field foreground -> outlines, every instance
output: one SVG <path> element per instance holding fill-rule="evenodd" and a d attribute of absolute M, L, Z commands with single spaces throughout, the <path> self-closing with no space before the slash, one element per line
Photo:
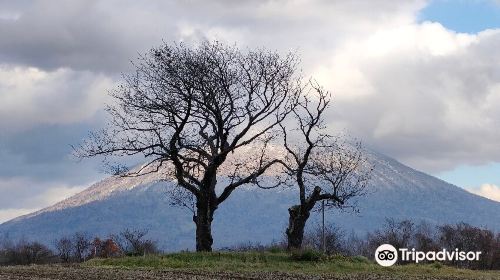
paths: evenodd
<path fill-rule="evenodd" d="M 108 259 L 94 259 L 79 265 L 45 265 L 23 266 L 0 267 L 0 279 L 33 279 L 37 280 L 48 279 L 69 279 L 73 280 L 88 279 L 199 279 L 343 279 L 347 280 L 354 279 L 366 280 L 377 279 L 500 279 L 500 271 L 475 271 L 451 268 L 439 264 L 394 266 L 389 268 L 384 268 L 364 258 L 358 257 L 350 258 L 338 256 L 313 260 L 302 260 L 292 259 L 286 253 L 268 253 L 249 252 L 245 253 L 181 253 L 158 256 L 114 258 Z M 316 257 L 307 255 L 302 257 L 313 259 Z"/>

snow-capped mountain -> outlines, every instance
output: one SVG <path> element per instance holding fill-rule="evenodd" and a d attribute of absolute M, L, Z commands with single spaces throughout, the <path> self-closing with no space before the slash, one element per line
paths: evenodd
<path fill-rule="evenodd" d="M 169 251 L 194 248 L 194 225 L 192 221 L 192 214 L 188 209 L 170 206 L 167 191 L 174 183 L 160 180 L 162 174 L 153 174 L 136 177 L 110 177 L 95 184 L 78 194 L 54 205 L 34 213 L 16 218 L 0 225 L 0 236 L 7 234 L 11 238 L 23 238 L 41 241 L 50 244 L 58 237 L 72 234 L 78 231 L 86 232 L 92 235 L 106 236 L 128 228 L 149 229 L 149 238 L 157 240 L 162 248 Z M 334 210 L 327 212 L 327 219 L 339 226 L 348 233 L 352 231 L 361 234 L 380 227 L 386 218 L 422 220 L 435 224 L 464 222 L 500 231 L 500 203 L 478 196 L 431 176 L 408 167 L 386 156 L 370 151 L 368 156 L 375 169 L 369 188 L 369 193 L 357 201 L 359 213 L 344 213 Z M 249 185 L 234 192 L 230 198 L 219 206 L 214 218 L 213 231 L 215 248 L 222 247 L 244 242 L 259 242 L 263 244 L 282 238 L 288 219 L 288 208 L 299 199 L 295 189 L 282 189 L 262 190 Z M 319 221 L 319 214 L 313 214 L 308 224 L 311 225 Z"/>

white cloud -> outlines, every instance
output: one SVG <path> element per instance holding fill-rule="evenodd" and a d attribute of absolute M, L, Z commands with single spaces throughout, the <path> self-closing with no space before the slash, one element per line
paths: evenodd
<path fill-rule="evenodd" d="M 53 182 L 43 183 L 35 182 L 25 178 L 17 177 L 15 178 L 0 180 L 0 193 L 10 195 L 0 197 L 0 205 L 5 206 L 0 209 L 0 223 L 4 222 L 19 216 L 31 213 L 52 205 L 80 192 L 90 185 L 90 183 L 80 186 L 69 186 L 63 183 L 51 183 Z"/>
<path fill-rule="evenodd" d="M 38 68 L 6 65 L 0 65 L 0 128 L 4 129 L 8 128 L 12 129 L 27 128 L 37 124 L 65 124 L 79 122 L 91 118 L 98 110 L 102 109 L 104 102 L 107 98 L 107 90 L 111 90 L 114 84 L 111 79 L 101 74 L 94 74 L 90 72 L 80 72 L 65 68 L 52 71 L 45 71 Z"/>
<path fill-rule="evenodd" d="M 498 126 L 499 112 L 492 108 L 500 106 L 500 54 L 494 49 L 500 40 L 500 30 L 490 30 L 475 35 L 461 34 L 443 28 L 440 24 L 426 22 L 421 24 L 413 23 L 408 25 L 385 29 L 366 37 L 346 42 L 344 47 L 333 53 L 328 61 L 323 62 L 319 72 L 322 80 L 332 88 L 337 100 L 332 109 L 330 118 L 333 124 L 346 128 L 380 151 L 393 156 L 417 168 L 432 172 L 448 169 L 460 164 L 477 164 L 500 160 L 500 151 L 496 148 L 500 133 Z"/>
<path fill-rule="evenodd" d="M 469 188 L 468 190 L 472 193 L 500 202 L 500 187 L 496 185 L 492 184 L 484 184 L 479 187 L 479 189 L 473 188 Z"/>
<path fill-rule="evenodd" d="M 60 186 L 58 187 L 50 188 L 48 189 L 37 197 L 36 196 L 35 200 L 38 200 L 46 206 L 50 206 L 67 198 L 80 192 L 89 186 Z"/>
<path fill-rule="evenodd" d="M 34 212 L 39 209 L 19 208 L 20 209 L 14 208 L 12 209 L 0 209 L 0 223 L 2 223 L 17 217 L 28 214 Z"/>
<path fill-rule="evenodd" d="M 61 182 L 52 182 L 54 181 L 45 182 L 35 181 L 31 179 L 22 177 L 16 177 L 7 179 L 3 179 L 0 177 L 0 199 L 1 210 L 12 209 L 39 209 L 50 206 L 83 190 L 90 185 L 90 183 L 76 186 L 72 186 Z"/>

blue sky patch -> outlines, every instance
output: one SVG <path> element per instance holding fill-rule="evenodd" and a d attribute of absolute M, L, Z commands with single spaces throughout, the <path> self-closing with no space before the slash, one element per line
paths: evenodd
<path fill-rule="evenodd" d="M 462 33 L 477 33 L 486 29 L 500 28 L 500 1 L 486 0 L 453 0 L 432 0 L 430 4 L 421 11 L 419 15 L 419 22 L 429 21 L 438 22 L 447 28 Z"/>
<path fill-rule="evenodd" d="M 479 188 L 483 184 L 487 183 L 491 184 L 500 185 L 500 163 L 489 163 L 491 164 L 474 166 L 470 165 L 463 165 L 456 168 L 452 170 L 436 174 L 436 177 L 453 184 L 462 187 L 471 188 Z"/>

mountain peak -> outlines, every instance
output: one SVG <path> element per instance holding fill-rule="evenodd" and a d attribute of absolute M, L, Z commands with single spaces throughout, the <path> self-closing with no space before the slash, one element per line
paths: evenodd
<path fill-rule="evenodd" d="M 194 226 L 190 212 L 182 208 L 170 206 L 166 188 L 172 187 L 172 181 L 167 180 L 166 171 L 133 177 L 112 176 L 94 184 L 87 189 L 54 205 L 31 214 L 20 217 L 0 225 L 0 234 L 5 233 L 13 237 L 38 239 L 49 242 L 61 235 L 82 231 L 104 236 L 129 228 L 144 228 L 150 230 L 151 238 L 158 240 L 165 249 L 170 250 L 193 248 Z M 335 211 L 328 215 L 328 219 L 347 231 L 353 231 L 361 234 L 379 227 L 383 224 L 386 218 L 421 220 L 433 224 L 465 222 L 478 226 L 486 226 L 494 230 L 500 230 L 500 203 L 470 193 L 462 189 L 431 176 L 408 167 L 389 157 L 370 151 L 367 155 L 369 161 L 374 167 L 374 172 L 368 188 L 368 194 L 357 199 L 359 213 L 339 213 Z M 296 188 L 263 190 L 250 185 L 243 188 L 237 189 L 225 203 L 221 204 L 215 215 L 213 228 L 217 246 L 227 246 L 246 241 L 265 243 L 280 239 L 288 218 L 288 207 L 296 203 L 298 196 Z M 314 224 L 318 217 L 314 214 L 309 224 Z M 227 183 L 221 174 L 220 184 Z M 255 224 L 263 225 L 256 229 Z"/>

